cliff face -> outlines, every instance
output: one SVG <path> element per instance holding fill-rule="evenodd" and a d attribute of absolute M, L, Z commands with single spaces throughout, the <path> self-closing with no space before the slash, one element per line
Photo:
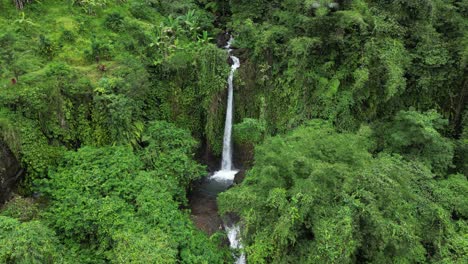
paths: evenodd
<path fill-rule="evenodd" d="M 6 144 L 2 141 L 0 141 L 0 204 L 2 204 L 7 200 L 18 181 L 21 174 L 20 171 L 21 170 L 20 165 L 18 161 L 13 154 Z"/>

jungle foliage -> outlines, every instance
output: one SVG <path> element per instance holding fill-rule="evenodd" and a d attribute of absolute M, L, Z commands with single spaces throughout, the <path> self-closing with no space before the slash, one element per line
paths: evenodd
<path fill-rule="evenodd" d="M 468 2 L 464 0 L 248 0 L 40 0 L 0 0 L 0 138 L 12 151 L 26 172 L 15 197 L 0 209 L 0 263 L 233 263 L 233 257 L 221 232 L 209 237 L 196 228 L 190 219 L 187 196 L 193 182 L 207 174 L 206 168 L 194 158 L 203 151 L 221 154 L 225 113 L 226 81 L 229 70 L 226 52 L 215 45 L 218 36 L 228 30 L 235 37 L 234 52 L 242 61 L 235 77 L 233 137 L 238 151 L 255 155 L 244 181 L 219 196 L 219 212 L 239 214 L 244 250 L 250 263 L 463 263 L 468 259 L 468 145 L 467 28 Z"/>
<path fill-rule="evenodd" d="M 228 23 L 236 35 L 235 46 L 239 48 L 238 53 L 245 61 L 240 70 L 238 86 L 241 93 L 248 96 L 237 96 L 237 117 L 239 121 L 247 117 L 257 118 L 262 110 L 265 114 L 267 129 L 270 133 L 282 133 L 300 125 L 311 118 L 330 120 L 340 130 L 354 131 L 359 128 L 361 122 L 370 122 L 392 117 L 400 110 L 412 107 L 419 111 L 436 110 L 450 121 L 449 134 L 459 137 L 468 90 L 466 80 L 467 44 L 466 31 L 467 1 L 442 1 L 438 0 L 404 1 L 359 0 L 355 1 L 323 1 L 300 0 L 274 1 L 257 0 L 253 1 L 236 0 L 230 1 L 217 0 L 213 3 L 230 2 L 231 19 Z"/>
<path fill-rule="evenodd" d="M 464 263 L 468 258 L 466 202 L 467 184 L 466 111 L 468 89 L 466 84 L 467 38 L 467 1 L 390 1 L 368 0 L 346 1 L 315 1 L 303 0 L 269 1 L 219 0 L 210 2 L 219 7 L 229 2 L 229 26 L 235 34 L 236 53 L 243 61 L 237 81 L 235 140 L 240 144 L 250 144 L 249 137 L 257 138 L 258 124 L 262 124 L 266 135 L 278 135 L 273 137 L 264 136 L 256 148 L 254 165 L 242 184 L 223 193 L 218 199 L 222 213 L 238 213 L 242 220 L 244 244 L 249 263 Z M 251 131 L 248 135 L 239 131 Z"/>
<path fill-rule="evenodd" d="M 213 16 L 190 1 L 16 1 L 19 12 L 11 0 L 0 0 L 0 139 L 7 143 L 27 171 L 20 190 L 23 195 L 36 197 L 14 199 L 2 209 L 0 219 L 0 263 L 222 263 L 231 261 L 231 254 L 221 243 L 222 235 L 217 234 L 211 239 L 195 228 L 189 217 L 186 194 L 191 182 L 206 174 L 206 168 L 194 161 L 194 154 L 203 138 L 216 151 L 220 151 L 224 111 L 221 103 L 218 110 L 212 105 L 222 97 L 228 68 L 225 52 L 210 43 L 217 31 L 213 26 Z"/>
<path fill-rule="evenodd" d="M 314 120 L 286 135 L 270 138 L 256 149 L 255 164 L 241 185 L 221 194 L 218 199 L 222 212 L 237 212 L 242 218 L 245 249 L 250 263 L 464 263 L 468 255 L 467 239 L 468 217 L 466 176 L 461 174 L 440 174 L 430 171 L 442 160 L 451 159 L 454 149 L 449 149 L 433 160 L 417 159 L 410 152 L 400 150 L 400 141 L 388 142 L 389 147 L 381 151 L 376 151 L 377 143 L 369 128 L 363 127 L 359 133 L 338 133 L 329 122 Z M 397 138 L 408 132 L 402 127 L 395 127 L 388 137 Z M 435 129 L 430 123 L 410 131 L 420 132 Z M 425 147 L 429 149 L 438 148 L 440 142 L 428 142 Z M 401 113 L 402 116 L 412 116 L 412 121 L 420 117 L 415 113 Z M 430 112 L 424 118 L 430 118 Z M 441 136 L 436 131 L 434 136 Z"/>

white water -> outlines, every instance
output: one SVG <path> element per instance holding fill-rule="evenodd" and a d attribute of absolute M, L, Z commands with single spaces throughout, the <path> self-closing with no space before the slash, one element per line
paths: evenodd
<path fill-rule="evenodd" d="M 239 233 L 240 235 L 240 229 L 239 225 L 234 224 L 236 225 L 230 226 L 225 226 L 225 228 L 227 232 L 231 248 L 238 249 L 242 249 L 242 245 L 240 242 Z M 246 262 L 246 257 L 244 253 L 241 253 L 241 257 L 240 255 L 236 260 L 235 264 L 245 264 Z"/>
<path fill-rule="evenodd" d="M 223 147 L 221 169 L 214 174 L 210 179 L 230 185 L 232 184 L 238 171 L 233 169 L 232 160 L 232 130 L 233 108 L 233 87 L 234 89 L 233 81 L 235 72 L 240 66 L 240 59 L 231 54 L 231 45 L 233 41 L 232 35 L 225 48 L 226 48 L 232 61 L 231 70 L 228 79 L 228 93 L 226 114 L 224 134 L 223 143 Z M 236 249 L 241 249 L 242 245 L 240 241 L 240 228 L 238 224 L 226 225 L 225 223 L 225 228 L 227 232 L 231 248 Z M 237 258 L 235 264 L 246 264 L 246 257 L 244 253 L 241 253 L 241 257 Z"/>
<path fill-rule="evenodd" d="M 231 54 L 231 45 L 233 40 L 232 36 L 227 44 L 226 49 L 228 49 L 229 54 L 231 59 L 233 63 L 231 67 L 231 71 L 228 80 L 228 97 L 226 115 L 224 135 L 223 144 L 223 149 L 221 171 L 228 171 L 232 170 L 232 127 L 233 105 L 233 80 L 235 71 L 240 67 L 240 60 L 236 57 Z"/>
<path fill-rule="evenodd" d="M 232 130 L 233 108 L 233 87 L 234 89 L 233 81 L 234 75 L 236 71 L 240 66 L 240 59 L 231 54 L 231 45 L 233 41 L 232 36 L 225 47 L 227 49 L 231 59 L 233 63 L 231 66 L 231 70 L 228 79 L 228 93 L 226 114 L 223 144 L 222 160 L 221 167 L 220 171 L 216 172 L 211 178 L 217 180 L 229 181 L 233 181 L 235 176 L 238 171 L 233 170 L 232 161 Z"/>

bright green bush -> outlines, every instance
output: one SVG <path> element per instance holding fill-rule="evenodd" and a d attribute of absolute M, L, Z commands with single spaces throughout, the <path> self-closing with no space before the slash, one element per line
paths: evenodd
<path fill-rule="evenodd" d="M 118 32 L 123 30 L 124 22 L 124 18 L 121 14 L 117 13 L 112 13 L 107 15 L 104 21 L 104 25 L 110 30 Z"/>
<path fill-rule="evenodd" d="M 452 165 L 454 150 L 453 143 L 448 139 L 443 137 L 439 132 L 448 124 L 447 120 L 443 119 L 441 115 L 435 111 L 430 111 L 425 113 L 421 113 L 414 111 L 401 111 L 396 116 L 393 122 L 384 125 L 381 133 L 382 139 L 385 143 L 385 149 L 394 152 L 407 156 L 410 160 L 421 160 L 436 172 L 442 174 L 448 170 Z"/>
<path fill-rule="evenodd" d="M 22 223 L 15 219 L 3 216 L 0 216 L 0 244 L 2 245 L 0 248 L 0 261 L 3 263 L 36 264 L 43 263 L 59 263 L 63 261 L 62 253 L 58 241 L 54 232 L 45 226 L 42 222 L 36 221 L 26 222 Z"/>
<path fill-rule="evenodd" d="M 261 142 L 264 136 L 265 130 L 265 125 L 260 121 L 255 119 L 247 118 L 240 123 L 234 125 L 234 138 L 237 143 L 244 144 L 248 143 L 249 144 L 256 144 Z"/>
<path fill-rule="evenodd" d="M 172 124 L 162 121 L 156 121 L 150 123 L 143 135 L 144 144 L 148 145 L 140 151 L 141 160 L 145 163 L 145 168 L 152 170 L 157 170 L 159 175 L 165 178 L 170 177 L 178 183 L 178 186 L 183 187 L 179 191 L 178 199 L 182 201 L 186 200 L 184 190 L 188 188 L 190 183 L 195 180 L 200 178 L 206 174 L 204 168 L 193 160 L 195 148 L 199 145 L 192 137 L 189 131 L 178 128 Z"/>
<path fill-rule="evenodd" d="M 129 147 L 105 147 L 101 148 L 85 147 L 76 151 L 67 152 L 61 164 L 49 174 L 49 178 L 39 182 L 41 190 L 49 200 L 50 204 L 45 213 L 45 218 L 52 228 L 57 231 L 62 242 L 71 255 L 82 263 L 91 263 L 111 261 L 119 263 L 129 262 L 143 263 L 144 260 L 157 263 L 175 263 L 179 260 L 185 263 L 200 263 L 192 260 L 205 260 L 209 263 L 220 263 L 230 255 L 226 252 L 220 250 L 194 227 L 186 213 L 179 210 L 179 203 L 175 200 L 183 188 L 177 181 L 177 175 L 167 167 L 159 167 L 145 171 L 142 163 Z M 169 157 L 170 153 L 164 153 Z"/>

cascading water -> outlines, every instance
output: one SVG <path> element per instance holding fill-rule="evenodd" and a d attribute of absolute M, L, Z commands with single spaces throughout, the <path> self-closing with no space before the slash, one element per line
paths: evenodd
<path fill-rule="evenodd" d="M 224 133 L 221 168 L 211 176 L 205 178 L 194 185 L 191 196 L 191 211 L 197 225 L 198 226 L 208 232 L 213 233 L 217 231 L 223 227 L 227 233 L 231 248 L 238 249 L 242 248 L 240 237 L 240 227 L 235 220 L 227 216 L 222 220 L 217 213 L 217 209 L 216 198 L 219 193 L 225 191 L 233 184 L 235 176 L 238 171 L 233 167 L 232 156 L 232 138 L 233 106 L 233 92 L 234 88 L 233 81 L 236 70 L 240 67 L 240 60 L 232 54 L 231 46 L 233 39 L 231 36 L 226 47 L 232 62 L 231 69 L 228 80 L 228 94 L 226 112 L 225 128 Z M 242 253 L 236 260 L 235 264 L 246 264 L 246 256 Z"/>
<path fill-rule="evenodd" d="M 233 181 L 235 176 L 238 171 L 233 170 L 232 161 L 232 128 L 233 106 L 233 90 L 234 86 L 233 83 L 234 75 L 236 71 L 240 66 L 240 59 L 231 54 L 232 50 L 231 45 L 233 41 L 232 35 L 227 44 L 226 48 L 230 56 L 232 63 L 230 74 L 228 78 L 228 96 L 226 114 L 223 144 L 222 160 L 221 167 L 220 171 L 216 172 L 211 178 L 216 180 Z"/>
<path fill-rule="evenodd" d="M 233 183 L 235 176 L 238 171 L 233 169 L 232 160 L 232 130 L 233 108 L 233 87 L 234 89 L 233 81 L 235 72 L 240 66 L 240 60 L 231 53 L 232 52 L 231 45 L 233 40 L 232 35 L 225 48 L 227 49 L 232 62 L 230 74 L 228 78 L 228 94 L 225 125 L 223 143 L 223 147 L 221 169 L 214 174 L 210 179 L 219 182 L 223 183 L 229 186 Z M 231 248 L 236 249 L 241 249 L 242 245 L 239 238 L 240 232 L 240 228 L 238 224 L 234 223 L 225 223 L 224 226 L 227 232 Z M 237 258 L 235 264 L 246 264 L 246 258 L 243 252 L 240 257 Z"/>
<path fill-rule="evenodd" d="M 238 249 L 242 249 L 242 245 L 240 242 L 239 236 L 240 232 L 240 226 L 235 224 L 231 226 L 225 226 L 225 228 L 228 234 L 228 238 L 230 243 L 231 248 Z M 244 253 L 241 253 L 241 256 L 240 256 L 236 259 L 235 264 L 245 264 L 246 262 L 246 257 Z"/>
<path fill-rule="evenodd" d="M 233 79 L 235 71 L 240 67 L 240 61 L 236 56 L 230 55 L 230 57 L 233 63 L 231 67 L 231 71 L 228 80 L 228 96 L 226 116 L 225 125 L 224 137 L 223 142 L 223 146 L 222 163 L 221 170 L 227 171 L 231 171 L 232 167 L 232 126 L 233 104 Z M 230 49 L 233 39 L 232 36 L 226 47 L 229 53 L 230 54 L 232 50 Z"/>

